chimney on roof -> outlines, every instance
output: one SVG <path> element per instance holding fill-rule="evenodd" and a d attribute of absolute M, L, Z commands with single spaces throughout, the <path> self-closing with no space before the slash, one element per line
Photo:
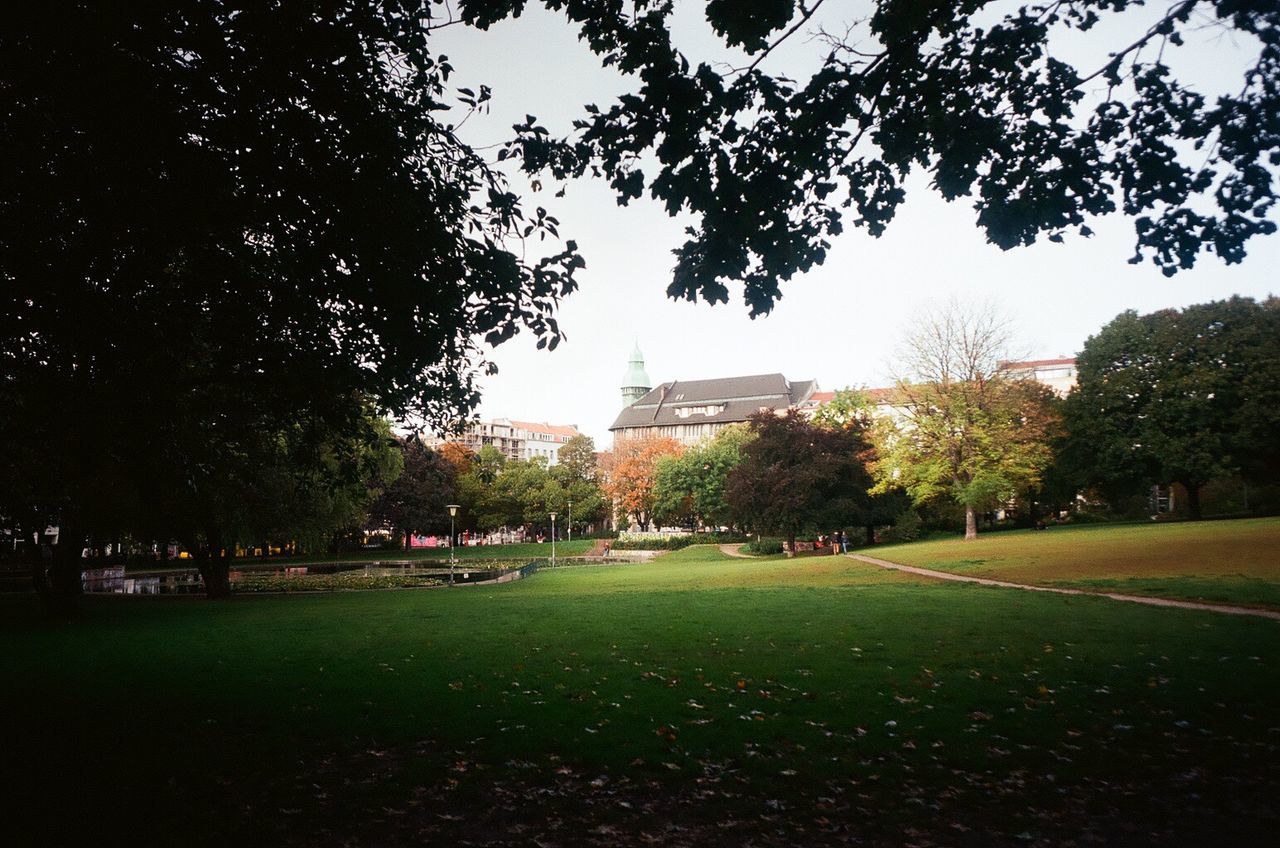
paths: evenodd
<path fill-rule="evenodd" d="M 659 387 L 660 391 L 660 396 L 651 420 L 655 422 L 670 389 L 673 389 L 677 381 L 672 381 L 671 385 L 663 384 Z"/>

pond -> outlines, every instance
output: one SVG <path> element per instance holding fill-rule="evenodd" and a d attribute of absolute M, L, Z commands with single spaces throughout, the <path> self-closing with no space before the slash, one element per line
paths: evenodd
<path fill-rule="evenodd" d="M 344 562 L 301 565 L 263 564 L 230 569 L 232 592 L 324 591 L 366 588 L 402 588 L 441 585 L 449 583 L 449 569 L 441 564 L 407 561 L 378 561 L 374 562 Z M 205 589 L 197 568 L 128 573 L 123 565 L 85 570 L 83 574 L 83 591 L 88 594 L 143 595 L 173 595 L 202 594 Z M 498 579 L 524 563 L 485 563 L 456 566 L 452 582 L 463 584 Z"/>

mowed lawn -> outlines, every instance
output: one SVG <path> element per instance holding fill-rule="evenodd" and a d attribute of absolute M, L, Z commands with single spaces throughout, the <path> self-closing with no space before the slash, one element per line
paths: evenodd
<path fill-rule="evenodd" d="M 895 562 L 962 574 L 1039 585 L 1060 586 L 1280 609 L 1280 518 L 1270 518 L 1107 526 L 1054 527 L 1045 531 L 1018 531 L 987 534 L 968 542 L 958 538 L 867 549 L 866 554 Z"/>
<path fill-rule="evenodd" d="M 1280 624 L 1274 621 L 927 581 L 841 558 L 733 561 L 710 547 L 685 550 L 651 564 L 564 568 L 498 586 L 236 599 L 223 603 L 177 598 L 86 598 L 78 621 L 49 624 L 31 598 L 0 597 L 3 768 L 6 844 L 104 844 L 125 835 L 139 844 L 883 845 L 1240 844 L 1266 844 L 1280 823 L 1274 800 L 1280 769 Z"/>

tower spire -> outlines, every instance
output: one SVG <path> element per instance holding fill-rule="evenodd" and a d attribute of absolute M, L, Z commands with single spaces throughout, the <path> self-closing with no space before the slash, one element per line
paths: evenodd
<path fill-rule="evenodd" d="M 652 389 L 651 382 L 644 368 L 644 359 L 636 340 L 630 359 L 627 370 L 624 376 L 621 389 L 624 406 L 631 406 Z"/>

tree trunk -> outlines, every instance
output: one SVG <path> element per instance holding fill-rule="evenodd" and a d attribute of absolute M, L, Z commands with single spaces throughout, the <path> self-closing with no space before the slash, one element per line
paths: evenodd
<path fill-rule="evenodd" d="M 793 531 L 789 531 L 787 539 L 788 543 L 788 551 L 789 555 L 794 557 L 796 553 L 796 533 Z"/>
<path fill-rule="evenodd" d="M 975 509 L 971 506 L 966 506 L 965 511 L 965 540 L 973 540 L 977 538 L 977 523 Z"/>
<path fill-rule="evenodd" d="M 66 523 L 62 521 L 59 525 L 58 545 L 53 546 L 48 559 L 42 555 L 37 567 L 37 587 L 50 614 L 59 617 L 66 617 L 75 613 L 78 607 L 78 599 L 82 592 L 82 561 L 83 539 Z"/>
<path fill-rule="evenodd" d="M 412 548 L 412 530 L 408 529 L 404 529 L 404 549 L 406 553 L 411 552 Z"/>
<path fill-rule="evenodd" d="M 1184 483 L 1188 497 L 1188 515 L 1191 520 L 1201 520 L 1200 486 Z"/>
<path fill-rule="evenodd" d="M 225 599 L 230 597 L 229 559 L 223 555 L 221 534 L 216 531 L 211 531 L 206 534 L 207 546 L 198 559 L 198 569 L 205 585 L 206 595 L 209 599 Z"/>
<path fill-rule="evenodd" d="M 865 528 L 865 542 L 867 546 L 875 545 L 875 526 L 869 523 Z"/>

